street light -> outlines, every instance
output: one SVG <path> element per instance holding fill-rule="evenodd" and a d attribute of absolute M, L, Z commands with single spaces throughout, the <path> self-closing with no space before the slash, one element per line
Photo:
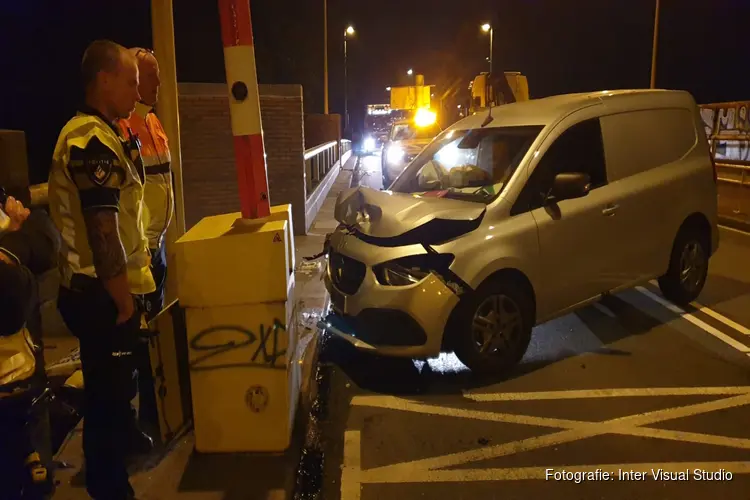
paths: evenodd
<path fill-rule="evenodd" d="M 350 24 L 346 29 L 344 33 L 344 80 L 345 102 L 345 131 L 348 131 L 349 127 L 348 101 L 347 74 L 347 46 L 348 36 L 351 36 L 355 34 L 355 29 Z"/>
<path fill-rule="evenodd" d="M 324 22 L 323 31 L 324 29 L 324 114 L 329 115 L 329 96 L 328 73 L 328 50 L 327 46 L 328 38 L 328 27 L 327 4 L 327 0 L 323 0 Z"/>
<path fill-rule="evenodd" d="M 413 70 L 411 69 L 410 68 L 407 72 L 407 73 L 409 76 L 413 75 Z"/>
<path fill-rule="evenodd" d="M 481 26 L 482 32 L 489 33 L 490 39 L 490 53 L 489 60 L 490 70 L 490 74 L 492 73 L 493 57 L 493 33 L 494 31 L 492 25 L 489 23 L 485 23 Z"/>
<path fill-rule="evenodd" d="M 650 88 L 655 89 L 656 77 L 657 49 L 658 43 L 659 18 L 660 10 L 660 0 L 656 0 L 654 23 L 653 43 L 652 50 L 651 78 L 650 83 Z"/>
<path fill-rule="evenodd" d="M 389 86 L 390 87 L 386 87 L 386 91 L 389 92 L 393 89 Z"/>

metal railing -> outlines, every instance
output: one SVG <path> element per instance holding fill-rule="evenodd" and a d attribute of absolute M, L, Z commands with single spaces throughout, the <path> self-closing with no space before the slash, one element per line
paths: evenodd
<path fill-rule="evenodd" d="M 345 154 L 351 150 L 351 140 L 343 139 L 340 141 L 331 141 L 307 150 L 304 152 L 305 174 L 306 190 L 308 198 L 313 193 L 315 189 L 325 178 L 328 173 L 334 168 L 336 164 Z"/>
<path fill-rule="evenodd" d="M 750 165 L 725 163 L 716 162 L 717 172 L 717 177 L 719 181 L 729 183 L 736 184 L 747 187 L 750 187 Z"/>

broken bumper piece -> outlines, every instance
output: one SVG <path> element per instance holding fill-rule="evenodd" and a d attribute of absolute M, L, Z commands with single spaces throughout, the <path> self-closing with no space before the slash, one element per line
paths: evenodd
<path fill-rule="evenodd" d="M 356 294 L 347 295 L 338 290 L 326 276 L 326 285 L 330 293 L 333 312 L 319 323 L 320 328 L 345 339 L 358 349 L 388 356 L 411 357 L 426 357 L 437 356 L 441 350 L 444 331 L 450 315 L 458 302 L 458 296 L 435 275 L 431 274 L 417 284 L 406 287 L 391 287 L 378 284 L 372 273 L 368 273 Z"/>

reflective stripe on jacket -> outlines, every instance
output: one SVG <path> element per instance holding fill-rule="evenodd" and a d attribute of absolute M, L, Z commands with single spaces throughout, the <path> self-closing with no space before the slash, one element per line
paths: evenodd
<path fill-rule="evenodd" d="M 114 209 L 118 211 L 119 235 L 126 254 L 128 280 L 132 294 L 145 294 L 155 290 L 155 285 L 150 269 L 150 256 L 142 218 L 143 192 L 143 174 L 137 147 L 125 139 L 97 112 L 87 110 L 76 115 L 62 129 L 54 151 L 49 180 L 49 201 L 51 217 L 62 237 L 63 245 L 60 262 L 61 284 L 69 288 L 73 274 L 82 274 L 92 277 L 97 277 L 92 252 L 88 242 L 87 230 L 83 215 L 83 206 Z"/>
<path fill-rule="evenodd" d="M 145 206 L 144 211 L 144 225 L 150 248 L 155 249 L 159 248 L 173 216 L 174 208 L 174 197 L 171 170 L 171 158 L 167 136 L 160 121 L 150 107 L 138 102 L 136 109 L 128 120 L 120 120 L 120 127 L 124 133 L 128 126 L 138 137 L 141 143 L 141 152 L 146 174 L 146 181 L 144 189 Z"/>

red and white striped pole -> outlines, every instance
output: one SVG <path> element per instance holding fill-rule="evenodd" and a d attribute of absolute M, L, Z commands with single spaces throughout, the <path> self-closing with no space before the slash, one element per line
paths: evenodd
<path fill-rule="evenodd" d="M 218 0 L 220 16 L 226 74 L 229 91 L 231 122 L 234 141 L 242 216 L 252 219 L 270 216 L 270 205 L 258 90 L 257 77 L 249 0 Z"/>

